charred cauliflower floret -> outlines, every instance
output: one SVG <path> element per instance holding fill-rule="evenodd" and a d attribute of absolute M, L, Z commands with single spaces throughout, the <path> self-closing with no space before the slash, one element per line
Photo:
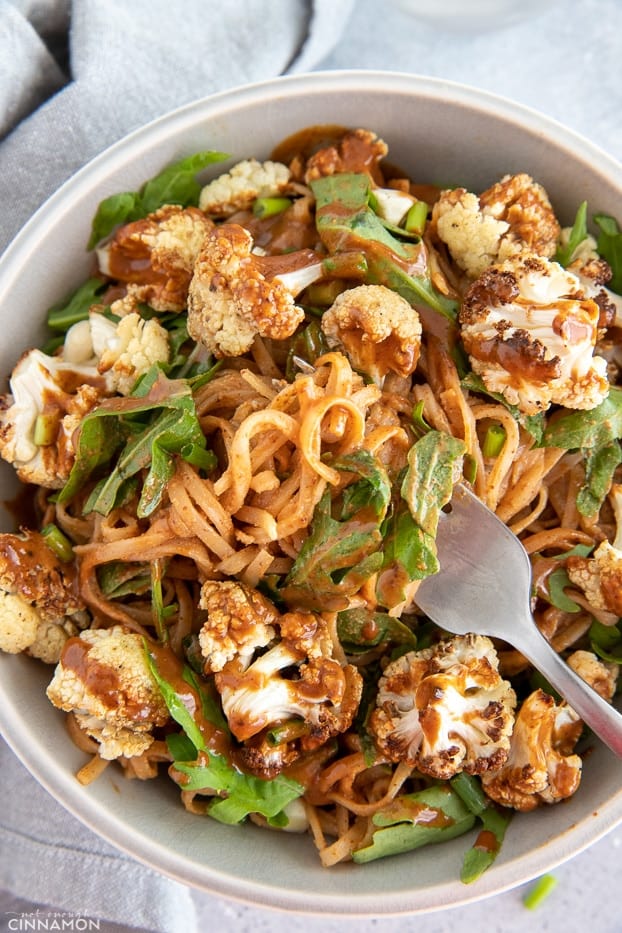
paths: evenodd
<path fill-rule="evenodd" d="M 367 173 L 375 183 L 381 184 L 382 180 L 380 175 L 379 164 L 389 151 L 386 143 L 371 131 L 364 129 L 356 129 L 345 132 L 338 142 L 317 151 L 307 160 L 304 173 L 304 181 L 308 184 L 312 181 L 325 176 L 344 173 Z"/>
<path fill-rule="evenodd" d="M 207 674 L 213 674 L 224 712 L 234 736 L 242 743 L 241 758 L 250 770 L 265 777 L 273 776 L 302 752 L 313 749 L 350 727 L 360 700 L 362 685 L 361 677 L 353 665 L 342 665 L 334 656 L 334 647 L 326 620 L 320 615 L 303 612 L 290 612 L 280 615 L 267 599 L 239 583 L 208 581 L 202 587 L 201 607 L 207 610 L 207 618 L 199 637 Z M 268 729 L 283 726 L 283 743 L 269 744 L 263 740 Z"/>
<path fill-rule="evenodd" d="M 188 300 L 188 330 L 193 339 L 204 345 L 218 357 L 241 355 L 248 350 L 257 335 L 282 340 L 292 335 L 305 316 L 303 310 L 296 306 L 294 299 L 297 294 L 322 275 L 322 264 L 311 250 L 302 250 L 284 257 L 261 257 L 254 254 L 252 236 L 239 224 L 225 223 L 212 231 L 207 237 L 196 262 Z M 273 275 L 274 264 L 279 261 L 290 271 Z"/>
<path fill-rule="evenodd" d="M 21 357 L 10 378 L 10 394 L 0 398 L 0 455 L 15 467 L 21 481 L 53 489 L 60 488 L 65 484 L 75 458 L 72 436 L 84 417 L 100 402 L 106 391 L 105 381 L 94 365 L 78 365 L 33 349 Z"/>
<path fill-rule="evenodd" d="M 498 674 L 498 660 L 492 642 L 484 636 L 469 635 L 456 637 L 423 650 L 409 652 L 389 664 L 380 680 L 375 709 L 370 718 L 369 728 L 381 753 L 393 761 L 402 761 L 433 777 L 446 780 L 460 771 L 479 773 L 499 768 L 507 757 L 514 718 L 515 695 L 511 685 Z"/>
<path fill-rule="evenodd" d="M 121 226 L 109 241 L 96 249 L 100 271 L 114 280 L 125 283 L 135 299 L 147 303 L 157 311 L 183 311 L 186 306 L 188 289 L 195 261 L 206 235 L 213 227 L 213 222 L 200 210 L 194 207 L 183 208 L 177 205 L 166 205 L 146 217 Z"/>
<path fill-rule="evenodd" d="M 506 762 L 499 770 L 482 774 L 482 784 L 487 795 L 499 804 L 521 811 L 530 811 L 544 803 L 553 804 L 574 794 L 580 783 L 582 762 L 580 757 L 572 753 L 582 729 L 582 723 L 575 712 L 565 704 L 558 706 L 553 697 L 537 689 L 524 701 L 517 714 L 510 745 L 510 752 Z"/>
<path fill-rule="evenodd" d="M 365 373 L 380 385 L 389 371 L 405 377 L 413 373 L 419 358 L 422 330 L 417 312 L 406 300 L 390 289 L 379 285 L 361 285 L 341 293 L 322 317 L 321 328 L 330 346 L 344 350 L 354 368 Z"/>
<path fill-rule="evenodd" d="M 572 555 L 566 559 L 566 568 L 569 578 L 573 584 L 583 591 L 589 603 L 596 609 L 611 612 L 617 618 L 622 615 L 622 551 L 607 541 L 602 541 L 589 558 Z"/>
<path fill-rule="evenodd" d="M 159 689 L 149 670 L 145 655 L 142 637 L 119 626 L 106 629 L 89 630 L 67 641 L 47 693 L 55 707 L 74 714 L 78 725 L 90 736 L 99 742 L 99 755 L 106 760 L 142 755 L 153 742 L 152 728 L 165 725 L 169 718 L 167 709 Z"/>
<path fill-rule="evenodd" d="M 226 217 L 237 211 L 249 209 L 256 198 L 278 196 L 287 190 L 291 173 L 286 165 L 273 161 L 260 162 L 254 158 L 238 162 L 226 173 L 209 182 L 201 191 L 199 202 L 200 209 L 213 216 Z"/>
<path fill-rule="evenodd" d="M 619 674 L 619 665 L 615 663 L 601 660 L 592 652 L 584 650 L 576 650 L 567 659 L 568 665 L 606 701 L 611 702 L 615 693 Z"/>
<path fill-rule="evenodd" d="M 502 262 L 517 254 L 525 252 L 549 258 L 556 252 L 560 228 L 545 190 L 528 175 L 524 173 L 505 177 L 478 196 L 462 188 L 443 191 L 433 209 L 432 222 L 456 263 L 473 279 L 478 278 L 491 264 Z"/>
<path fill-rule="evenodd" d="M 489 391 L 501 393 L 509 403 L 517 405 L 528 415 L 545 410 L 553 403 L 576 409 L 595 408 L 607 396 L 606 360 L 594 354 L 600 312 L 597 304 L 586 296 L 577 277 L 554 262 L 535 256 L 523 256 L 486 270 L 467 292 L 459 314 L 462 339 L 474 371 L 480 375 Z"/>
<path fill-rule="evenodd" d="M 0 534 L 0 650 L 10 653 L 25 652 L 49 664 L 56 664 L 67 639 L 78 632 L 86 620 L 85 605 L 79 597 L 75 585 L 75 572 L 73 564 L 62 562 L 47 545 L 43 536 L 36 531 L 26 531 L 20 534 Z"/>

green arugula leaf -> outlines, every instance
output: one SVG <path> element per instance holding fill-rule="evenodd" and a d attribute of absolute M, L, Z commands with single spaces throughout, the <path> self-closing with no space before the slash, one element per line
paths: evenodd
<path fill-rule="evenodd" d="M 68 501 L 103 463 L 109 462 L 119 446 L 119 438 L 125 434 L 128 438 L 108 476 L 94 488 L 84 507 L 85 514 L 94 511 L 106 515 L 116 506 L 127 481 L 143 470 L 147 470 L 138 507 L 138 517 L 147 517 L 157 508 L 174 468 L 174 456 L 189 444 L 205 448 L 205 440 L 196 412 L 191 387 L 186 380 L 169 380 L 156 366 L 141 380 L 133 397 L 108 399 L 83 419 L 79 435 L 75 462 L 67 482 L 59 496 L 59 502 Z M 131 420 L 141 414 L 151 414 L 151 420 L 145 425 L 142 420 Z"/>
<path fill-rule="evenodd" d="M 565 569 L 559 568 L 549 574 L 547 582 L 548 586 L 548 597 L 551 604 L 560 610 L 571 613 L 576 613 L 581 611 L 581 606 L 565 594 L 565 588 L 573 586 Z"/>
<path fill-rule="evenodd" d="M 597 240 L 597 250 L 601 257 L 607 261 L 612 271 L 612 277 L 609 283 L 609 287 L 618 294 L 622 294 L 622 233 L 617 222 L 614 218 L 604 214 L 596 214 L 593 219 L 600 229 L 600 233 Z"/>
<path fill-rule="evenodd" d="M 145 183 L 138 192 L 123 192 L 111 195 L 100 203 L 93 219 L 87 248 L 91 250 L 111 233 L 118 225 L 144 217 L 166 204 L 178 204 L 182 206 L 197 205 L 202 185 L 197 180 L 197 175 L 210 165 L 226 159 L 229 155 L 215 151 L 200 151 L 168 166 L 160 173 Z"/>
<path fill-rule="evenodd" d="M 347 653 L 355 653 L 368 650 L 381 644 L 390 643 L 398 645 L 405 645 L 412 649 L 417 647 L 417 638 L 415 634 L 404 621 L 390 616 L 385 613 L 377 612 L 361 607 L 339 612 L 337 616 L 337 627 L 339 639 Z"/>
<path fill-rule="evenodd" d="M 157 665 L 156 660 L 145 638 L 144 643 L 145 658 L 149 669 L 161 693 L 170 715 L 181 727 L 187 737 L 198 752 L 206 748 L 204 736 L 195 719 L 189 706 L 194 704 L 193 698 L 186 696 L 182 696 L 177 692 L 172 684 L 161 675 Z"/>
<path fill-rule="evenodd" d="M 141 595 L 149 591 L 151 583 L 151 576 L 149 568 L 144 564 L 139 563 L 114 561 L 100 566 L 97 571 L 98 584 L 104 596 L 110 599 L 118 599 L 130 595 Z"/>
<path fill-rule="evenodd" d="M 586 240 L 588 235 L 587 224 L 587 201 L 583 201 L 578 208 L 575 218 L 567 243 L 564 245 L 559 245 L 553 259 L 565 268 L 571 263 L 575 252 L 582 243 Z"/>
<path fill-rule="evenodd" d="M 101 305 L 101 295 L 108 287 L 107 283 L 96 277 L 90 278 L 75 291 L 60 302 L 51 307 L 47 313 L 47 323 L 50 329 L 64 333 L 74 324 L 89 317 L 89 309 L 94 305 Z"/>
<path fill-rule="evenodd" d="M 474 826 L 476 817 L 446 782 L 395 798 L 388 806 L 378 811 L 372 818 L 373 824 L 378 828 L 373 832 L 372 843 L 353 852 L 353 860 L 357 863 L 364 863 L 377 859 L 414 850 L 426 845 L 443 842 L 466 833 Z"/>
<path fill-rule="evenodd" d="M 302 547 L 279 593 L 281 599 L 316 609 L 343 609 L 347 604 L 347 598 L 359 589 L 362 583 L 378 570 L 382 562 L 380 525 L 384 519 L 390 499 L 391 487 L 385 470 L 378 460 L 366 451 L 361 450 L 337 459 L 330 464 L 336 469 L 357 475 L 361 478 L 346 487 L 337 508 L 338 518 L 334 518 L 331 491 L 327 489 L 315 509 L 309 535 Z"/>
<path fill-rule="evenodd" d="M 576 450 L 584 448 L 596 448 L 608 446 L 611 442 L 622 438 L 622 388 L 611 386 L 607 397 L 593 410 L 569 411 L 551 420 L 547 426 L 539 446 L 548 447 L 557 447 L 570 450 Z"/>
<path fill-rule="evenodd" d="M 316 201 L 316 224 L 319 235 L 330 254 L 351 253 L 363 253 L 367 262 L 366 281 L 370 284 L 382 284 L 397 292 L 412 304 L 425 304 L 455 322 L 458 305 L 438 292 L 432 284 L 425 263 L 425 254 L 421 243 L 404 242 L 392 234 L 370 207 L 371 188 L 369 178 L 363 174 L 339 173 L 310 182 Z"/>
<path fill-rule="evenodd" d="M 444 432 L 430 430 L 413 444 L 408 454 L 408 467 L 401 486 L 401 497 L 407 502 L 415 523 L 430 537 L 435 538 L 441 509 L 448 503 L 452 495 L 454 486 L 461 476 L 463 460 L 466 449 L 464 442 Z"/>
<path fill-rule="evenodd" d="M 596 448 L 586 450 L 585 462 L 586 480 L 577 495 L 576 501 L 578 510 L 582 515 L 589 517 L 597 515 L 611 487 L 617 466 L 622 462 L 622 448 L 617 440 L 610 444 Z"/>
<path fill-rule="evenodd" d="M 434 538 L 423 530 L 414 520 L 406 502 L 400 499 L 385 525 L 384 534 L 383 562 L 376 584 L 376 597 L 381 605 L 390 608 L 400 604 L 406 598 L 407 588 L 412 581 L 422 579 L 438 572 L 439 568 Z"/>
<path fill-rule="evenodd" d="M 620 621 L 617 625 L 607 626 L 597 620 L 593 620 L 588 632 L 588 636 L 592 650 L 595 654 L 603 660 L 620 664 L 622 663 L 622 632 L 620 629 Z"/>

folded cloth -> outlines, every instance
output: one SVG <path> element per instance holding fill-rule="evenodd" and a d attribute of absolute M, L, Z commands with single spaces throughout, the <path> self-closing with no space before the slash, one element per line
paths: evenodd
<path fill-rule="evenodd" d="M 176 107 L 223 89 L 315 66 L 337 42 L 355 0 L 228 0 L 225 4 L 206 0 L 188 0 L 183 5 L 163 0 L 73 0 L 69 11 L 66 0 L 0 0 L 0 136 L 8 132 L 0 146 L 0 253 L 31 214 L 59 185 L 92 157 L 130 131 Z M 40 8 L 48 3 L 55 24 L 66 11 L 68 22 L 68 77 L 64 74 L 43 40 L 19 10 L 35 8 L 37 22 L 45 21 Z"/>
<path fill-rule="evenodd" d="M 182 4 L 161 0 L 72 0 L 0 0 L 0 137 L 0 247 L 1 251 L 37 207 L 80 166 L 126 133 L 177 106 L 227 88 L 315 66 L 338 39 L 355 0 L 265 0 L 187 0 Z M 167 933 L 190 933 L 195 925 L 193 900 L 187 888 L 143 867 L 91 833 L 52 800 L 0 740 L 0 760 L 5 803 L 0 814 L 0 887 L 19 897 L 63 911 Z"/>

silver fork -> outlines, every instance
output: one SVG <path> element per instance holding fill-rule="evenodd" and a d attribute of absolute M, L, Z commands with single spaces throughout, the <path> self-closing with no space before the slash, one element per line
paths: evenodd
<path fill-rule="evenodd" d="M 501 520 L 464 486 L 457 485 L 448 510 L 440 515 L 437 537 L 440 572 L 423 580 L 415 595 L 415 603 L 440 627 L 454 634 L 475 633 L 503 639 L 526 657 L 588 725 L 617 756 L 622 757 L 622 715 L 578 676 L 554 650 L 537 628 L 530 610 L 531 566 L 527 553 L 518 539 Z"/>

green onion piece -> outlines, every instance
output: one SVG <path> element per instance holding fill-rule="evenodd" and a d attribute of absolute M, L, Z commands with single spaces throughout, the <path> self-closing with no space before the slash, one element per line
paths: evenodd
<path fill-rule="evenodd" d="M 536 909 L 552 892 L 557 884 L 557 879 L 552 874 L 545 874 L 539 878 L 523 899 L 524 906 L 531 910 Z"/>
<path fill-rule="evenodd" d="M 487 429 L 482 448 L 482 453 L 485 458 L 493 458 L 499 455 L 505 442 L 506 436 L 506 431 L 501 425 L 493 424 Z"/>
<path fill-rule="evenodd" d="M 309 726 L 304 720 L 292 719 L 274 727 L 267 732 L 267 740 L 270 745 L 275 746 L 292 741 L 309 733 Z"/>
<path fill-rule="evenodd" d="M 217 463 L 217 459 L 215 455 L 211 450 L 207 450 L 196 443 L 190 443 L 181 448 L 180 454 L 183 459 L 190 464 L 208 472 L 214 469 Z"/>
<path fill-rule="evenodd" d="M 292 200 L 286 197 L 274 197 L 259 197 L 254 201 L 253 208 L 253 214 L 259 218 L 267 218 L 273 216 L 282 212 L 291 206 Z"/>
<path fill-rule="evenodd" d="M 424 418 L 423 413 L 425 403 L 422 399 L 414 406 L 411 417 L 414 425 L 417 436 L 422 436 L 428 432 L 431 428 Z"/>
<path fill-rule="evenodd" d="M 429 210 L 429 206 L 426 202 L 418 200 L 411 207 L 408 211 L 404 223 L 404 228 L 409 232 L 415 233 L 420 235 L 423 234 Z"/>
<path fill-rule="evenodd" d="M 325 308 L 331 305 L 337 297 L 344 289 L 344 283 L 338 279 L 325 282 L 312 283 L 307 289 L 306 294 L 306 300 L 312 306 L 318 306 Z"/>
<path fill-rule="evenodd" d="M 60 417 L 58 412 L 44 413 L 37 416 L 34 427 L 34 435 L 33 439 L 36 446 L 48 446 L 54 443 L 56 439 L 59 425 Z"/>
<path fill-rule="evenodd" d="M 477 462 L 473 456 L 467 453 L 464 458 L 463 469 L 463 473 L 466 480 L 472 485 L 474 485 L 477 477 Z"/>
<path fill-rule="evenodd" d="M 167 644 L 169 639 L 168 627 L 165 624 L 165 620 L 171 613 L 166 611 L 163 604 L 162 581 L 164 570 L 163 562 L 161 558 L 156 558 L 151 565 L 152 614 L 153 619 L 158 638 L 161 644 Z"/>
<path fill-rule="evenodd" d="M 67 563 L 73 560 L 74 553 L 72 545 L 70 541 L 60 529 L 55 524 L 51 523 L 42 528 L 41 532 L 46 544 L 60 560 Z"/>
<path fill-rule="evenodd" d="M 465 772 L 460 772 L 451 778 L 450 782 L 453 789 L 460 797 L 469 810 L 476 815 L 480 815 L 490 804 L 484 793 L 478 780 Z"/>

